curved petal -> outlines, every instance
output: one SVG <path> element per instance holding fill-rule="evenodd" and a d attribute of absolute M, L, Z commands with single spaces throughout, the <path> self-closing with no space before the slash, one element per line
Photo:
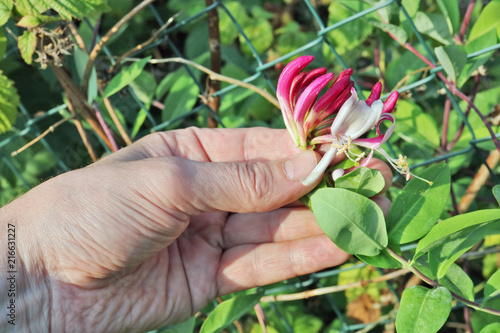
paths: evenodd
<path fill-rule="evenodd" d="M 393 115 L 389 114 L 383 114 L 380 119 L 377 125 L 377 134 L 379 135 L 373 138 L 369 138 L 359 139 L 353 140 L 353 144 L 372 149 L 378 148 L 389 139 L 389 137 L 393 134 L 395 126 L 395 119 Z M 387 130 L 384 134 L 381 134 L 380 129 L 380 125 L 384 120 L 389 120 L 393 123 Z"/>
<path fill-rule="evenodd" d="M 366 104 L 366 102 L 359 100 L 355 89 L 353 87 L 351 90 L 352 95 L 342 106 L 332 124 L 331 130 L 332 136 L 343 135 L 352 139 L 356 139 L 374 127 L 379 121 L 383 108 L 383 104 L 380 100 L 374 101 L 371 107 Z"/>
<path fill-rule="evenodd" d="M 323 135 L 314 137 L 311 141 L 311 144 L 315 145 L 320 144 L 332 143 L 333 141 L 333 136 L 330 134 L 327 134 Z"/>
<path fill-rule="evenodd" d="M 301 181 L 304 186 L 308 186 L 312 185 L 318 181 L 323 175 L 325 171 L 333 160 L 337 152 L 337 148 L 333 147 L 330 147 L 330 148 L 327 152 L 322 158 L 321 160 L 313 170 L 310 175 L 302 179 L 301 180 Z"/>
<path fill-rule="evenodd" d="M 278 80 L 277 89 L 277 98 L 280 104 L 285 124 L 289 132 L 296 144 L 298 144 L 297 127 L 293 120 L 293 110 L 290 98 L 290 91 L 294 80 L 298 73 L 314 60 L 314 56 L 303 56 L 297 58 L 288 64 L 283 70 Z"/>
<path fill-rule="evenodd" d="M 310 110 L 313 104 L 315 103 L 319 93 L 331 80 L 335 74 L 328 73 L 319 77 L 312 82 L 304 91 L 300 96 L 296 104 L 295 108 L 293 112 L 293 118 L 297 125 L 297 130 L 303 144 L 307 146 L 306 140 L 305 133 L 310 133 L 309 129 L 303 127 L 305 118 L 307 114 Z"/>

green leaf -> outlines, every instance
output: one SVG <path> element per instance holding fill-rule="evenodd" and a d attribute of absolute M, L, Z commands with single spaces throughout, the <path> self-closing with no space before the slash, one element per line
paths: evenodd
<path fill-rule="evenodd" d="M 458 32 L 460 28 L 460 15 L 459 10 L 458 1 L 443 0 L 437 0 L 438 5 L 446 18 L 448 24 L 449 30 L 451 34 Z"/>
<path fill-rule="evenodd" d="M 468 40 L 473 40 L 494 29 L 496 30 L 500 22 L 498 18 L 498 14 L 500 11 L 500 1 L 492 1 L 483 8 L 479 17 L 472 27 L 471 31 L 468 37 Z"/>
<path fill-rule="evenodd" d="M 145 109 L 141 108 L 141 109 L 137 115 L 136 120 L 135 118 L 134 124 L 132 129 L 131 138 L 133 139 L 137 134 L 147 117 L 147 112 Z"/>
<path fill-rule="evenodd" d="M 136 95 L 145 105 L 149 109 L 157 86 L 156 81 L 153 74 L 146 71 L 142 71 L 139 76 L 130 82 L 130 86 L 133 90 Z"/>
<path fill-rule="evenodd" d="M 420 0 L 402 0 L 401 3 L 402 5 L 405 9 L 412 20 L 414 20 L 419 8 L 420 2 Z M 409 38 L 410 37 L 412 36 L 414 32 L 412 28 L 408 22 L 406 17 L 402 11 L 399 11 L 399 17 L 400 25 L 404 30 Z M 387 18 L 385 21 L 389 21 Z"/>
<path fill-rule="evenodd" d="M 17 25 L 26 28 L 33 28 L 39 25 L 46 23 L 56 22 L 61 20 L 61 18 L 60 17 L 44 15 L 39 15 L 35 16 L 31 15 L 25 15 L 18 21 Z"/>
<path fill-rule="evenodd" d="M 447 288 L 451 291 L 469 300 L 474 301 L 474 286 L 472 281 L 470 277 L 456 264 L 452 264 L 449 269 L 445 276 L 437 281 L 442 285 Z M 414 266 L 427 277 L 433 280 L 437 278 L 432 271 L 425 256 L 419 258 L 414 262 Z"/>
<path fill-rule="evenodd" d="M 31 31 L 27 30 L 25 31 L 24 31 L 23 35 L 18 38 L 18 46 L 20 51 L 23 58 L 27 64 L 31 64 L 32 62 L 32 58 L 34 51 L 35 53 L 37 39 L 35 33 Z"/>
<path fill-rule="evenodd" d="M 474 301 L 474 285 L 471 279 L 468 274 L 464 272 L 462 268 L 457 265 L 453 263 L 449 268 L 444 277 L 438 279 L 440 284 L 462 297 L 466 298 L 467 300 Z"/>
<path fill-rule="evenodd" d="M 204 322 L 200 330 L 200 333 L 218 332 L 223 329 L 252 309 L 259 301 L 264 294 L 264 292 L 259 292 L 259 293 L 248 295 L 237 296 L 221 303 L 212 311 Z"/>
<path fill-rule="evenodd" d="M 338 53 L 342 55 L 355 48 L 360 44 L 365 41 L 367 36 L 371 33 L 373 27 L 362 20 L 354 20 L 328 33 L 327 36 L 328 40 L 332 43 Z M 334 24 L 350 17 L 353 13 L 341 4 L 333 0 L 328 7 L 328 25 Z M 359 6 L 357 6 L 360 11 L 369 8 L 369 5 L 359 1 Z"/>
<path fill-rule="evenodd" d="M 476 229 L 487 227 L 491 224 L 498 224 L 500 221 L 500 209 L 490 209 L 477 211 L 452 217 L 441 222 L 433 227 L 426 236 L 419 241 L 414 256 L 414 260 L 424 254 L 435 248 L 447 243 L 460 237 L 468 237 L 470 233 Z"/>
<path fill-rule="evenodd" d="M 254 19 L 248 21 L 243 27 L 244 32 L 251 42 L 255 49 L 258 54 L 261 54 L 269 49 L 273 41 L 273 30 L 271 25 L 267 19 L 262 18 L 258 17 L 254 17 Z M 248 55 L 252 55 L 252 52 L 243 36 L 241 34 L 239 38 L 242 47 L 242 51 Z"/>
<path fill-rule="evenodd" d="M 496 32 L 494 30 L 490 30 L 490 31 L 482 35 L 471 41 L 468 41 L 465 47 L 466 52 L 469 54 L 479 51 L 495 44 L 496 44 L 497 40 Z M 486 53 L 472 59 L 466 64 L 459 78 L 457 84 L 460 88 L 470 77 L 473 72 L 480 66 L 490 59 L 493 54 L 493 51 Z"/>
<path fill-rule="evenodd" d="M 454 262 L 463 254 L 484 238 L 487 235 L 500 233 L 500 223 L 496 223 L 494 224 L 489 224 L 478 227 L 475 226 L 467 228 L 461 235 L 457 235 L 440 246 L 434 248 L 429 251 L 429 264 L 435 275 L 439 278 L 443 277 L 450 266 Z"/>
<path fill-rule="evenodd" d="M 187 74 L 180 76 L 178 80 L 173 84 L 167 96 L 164 101 L 164 108 L 162 111 L 162 121 L 169 121 L 181 116 L 191 110 L 197 101 L 199 90 L 192 77 Z M 178 127 L 178 122 L 175 122 L 167 127 L 167 129 L 172 129 Z"/>
<path fill-rule="evenodd" d="M 396 319 L 396 328 L 398 332 L 405 333 L 436 333 L 444 325 L 451 311 L 452 299 L 450 292 L 445 287 L 439 287 L 435 289 L 430 289 L 420 286 L 415 286 L 406 289 L 403 293 Z"/>
<path fill-rule="evenodd" d="M 385 184 L 384 178 L 379 170 L 367 168 L 368 167 L 360 167 L 347 174 L 340 177 L 335 181 L 335 188 L 341 188 L 346 189 L 357 193 L 362 195 L 366 197 L 371 197 L 377 194 L 384 188 Z"/>
<path fill-rule="evenodd" d="M 460 75 L 467 61 L 467 53 L 463 46 L 455 45 L 447 45 L 449 46 L 442 47 L 442 46 L 435 48 L 436 55 L 444 70 L 447 74 L 452 82 L 456 83 L 457 79 Z"/>
<path fill-rule="evenodd" d="M 500 332 L 500 323 L 491 323 L 483 328 L 479 333 L 496 333 Z"/>
<path fill-rule="evenodd" d="M 406 141 L 421 146 L 423 145 L 429 148 L 435 148 L 439 146 L 439 132 L 435 120 L 431 115 L 424 113 L 418 105 L 408 101 L 402 100 L 398 102 L 398 106 L 397 110 L 394 114 L 397 125 L 395 129 L 396 134 Z"/>
<path fill-rule="evenodd" d="M 492 298 L 496 296 L 500 295 L 500 270 L 497 270 L 488 280 L 484 288 L 484 298 L 481 304 L 483 306 L 485 306 L 488 301 Z"/>
<path fill-rule="evenodd" d="M 14 82 L 5 76 L 1 70 L 0 73 L 0 134 L 4 133 L 10 130 L 12 126 L 15 122 L 17 114 L 17 109 L 20 103 L 19 96 L 15 87 L 14 86 Z"/>
<path fill-rule="evenodd" d="M 38 1 L 28 0 L 16 0 L 16 10 L 24 16 L 25 15 L 38 15 L 44 12 L 50 8 L 50 4 L 45 3 L 45 0 Z"/>
<path fill-rule="evenodd" d="M 196 317 L 192 316 L 189 320 L 173 325 L 169 326 L 165 328 L 150 332 L 148 333 L 193 333 L 196 322 Z"/>
<path fill-rule="evenodd" d="M 399 43 L 403 44 L 407 41 L 408 37 L 407 33 L 406 32 L 402 27 L 391 24 L 383 23 L 379 21 L 372 19 L 374 20 L 368 20 L 367 22 L 380 29 L 388 33 L 392 33 L 396 38 L 396 39 Z"/>
<path fill-rule="evenodd" d="M 2 26 L 7 22 L 10 17 L 12 8 L 13 8 L 13 1 L 11 0 L 0 0 L 0 26 Z"/>
<path fill-rule="evenodd" d="M 293 331 L 296 332 L 302 332 L 315 333 L 320 332 L 321 329 L 323 325 L 323 321 L 319 318 L 315 316 L 308 314 L 304 314 L 295 319 L 293 325 Z"/>
<path fill-rule="evenodd" d="M 493 194 L 497 201 L 500 206 L 500 185 L 495 185 L 492 190 Z"/>
<path fill-rule="evenodd" d="M 150 56 L 135 62 L 131 65 L 125 68 L 108 83 L 103 93 L 103 97 L 108 97 L 114 94 L 119 91 L 123 88 L 128 85 L 139 76 L 142 72 L 145 66 L 151 58 Z"/>
<path fill-rule="evenodd" d="M 408 182 L 404 188 L 394 201 L 387 216 L 387 228 L 390 242 L 401 244 L 410 242 L 418 239 L 425 235 L 434 226 L 441 214 L 444 208 L 448 198 L 450 189 L 450 174 L 449 169 L 445 162 L 433 166 L 418 175 L 418 176 L 433 182 L 433 186 L 419 179 L 415 178 Z"/>
<path fill-rule="evenodd" d="M 311 198 L 311 206 L 316 220 L 318 224 L 328 237 L 340 248 L 346 252 L 351 254 L 371 256 L 379 254 L 381 250 L 387 246 L 387 236 L 383 214 L 380 208 L 371 200 L 361 195 L 344 189 L 332 188 L 324 188 L 316 191 Z"/>
<path fill-rule="evenodd" d="M 416 15 L 414 22 L 417 29 L 420 33 L 427 35 L 432 38 L 441 43 L 447 45 L 452 43 L 452 37 L 450 33 L 448 28 L 448 24 L 446 19 L 443 15 L 436 13 L 425 13 L 419 11 Z"/>
<path fill-rule="evenodd" d="M 369 256 L 357 255 L 358 258 L 364 262 L 372 266 L 386 269 L 391 268 L 401 268 L 401 263 L 394 259 L 386 249 L 383 249 L 378 255 L 374 256 Z M 389 243 L 388 247 L 400 254 L 401 252 L 398 244 L 391 244 Z"/>
<path fill-rule="evenodd" d="M 5 56 L 7 44 L 7 37 L 5 36 L 5 32 L 3 28 L 0 27 L 0 60 Z"/>
<path fill-rule="evenodd" d="M 499 318 L 498 315 L 488 313 L 481 311 L 474 311 L 471 317 L 471 323 L 473 332 L 479 332 L 490 324 L 499 322 Z M 496 298 L 489 301 L 487 305 L 488 307 L 499 310 L 500 308 L 500 298 Z M 498 330 L 493 332 L 498 333 Z"/>

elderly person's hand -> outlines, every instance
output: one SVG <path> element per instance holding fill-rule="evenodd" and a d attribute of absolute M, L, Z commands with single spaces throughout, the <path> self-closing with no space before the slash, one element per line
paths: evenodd
<path fill-rule="evenodd" d="M 311 212 L 295 201 L 313 188 L 303 186 L 299 180 L 310 173 L 320 156 L 312 151 L 303 152 L 294 147 L 286 131 L 262 128 L 244 129 L 189 129 L 153 134 L 85 168 L 60 175 L 38 186 L 0 210 L 2 226 L 1 248 L 5 249 L 7 224 L 16 225 L 17 266 L 16 327 L 7 324 L 8 317 L 3 314 L 0 320 L 1 328 L 32 332 L 118 332 L 143 331 L 186 320 L 217 296 L 306 274 L 342 263 L 349 257 L 336 247 L 318 227 Z M 385 164 L 374 159 L 373 165 L 382 170 L 388 184 L 392 174 Z M 4 296 L 7 282 L 2 275 L 0 290 Z M 3 254 L 0 263 L 4 273 L 7 260 Z M 383 208 L 387 208 L 387 201 L 375 199 Z M 7 305 L 2 295 L 1 307 L 4 311 Z"/>

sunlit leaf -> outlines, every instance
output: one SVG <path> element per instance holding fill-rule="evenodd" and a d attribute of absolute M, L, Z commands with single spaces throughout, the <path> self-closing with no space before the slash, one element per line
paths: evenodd
<path fill-rule="evenodd" d="M 381 250 L 387 246 L 387 236 L 383 214 L 380 208 L 371 200 L 363 196 L 348 190 L 335 188 L 323 188 L 315 192 L 311 198 L 311 204 L 313 213 L 318 224 L 325 233 L 336 245 L 347 253 L 371 256 L 379 254 Z"/>
<path fill-rule="evenodd" d="M 32 58 L 34 51 L 35 53 L 37 38 L 34 32 L 27 30 L 25 31 L 24 31 L 23 35 L 18 38 L 18 46 L 21 53 L 21 55 L 27 64 L 31 64 L 32 62 Z"/>
<path fill-rule="evenodd" d="M 493 194 L 497 201 L 500 206 L 500 185 L 495 185 L 492 190 Z"/>
<path fill-rule="evenodd" d="M 442 46 L 435 48 L 436 55 L 444 70 L 452 82 L 456 82 L 462 71 L 467 61 L 467 54 L 463 46 L 455 45 L 447 45 L 449 46 L 442 47 Z"/>
<path fill-rule="evenodd" d="M 418 239 L 426 234 L 434 226 L 441 214 L 448 199 L 450 188 L 450 172 L 445 162 L 433 166 L 419 174 L 419 176 L 434 183 L 431 185 L 419 179 L 415 178 L 408 182 L 402 191 L 396 198 L 391 207 L 387 217 L 387 228 L 390 242 L 401 244 L 410 242 Z"/>
<path fill-rule="evenodd" d="M 221 303 L 212 311 L 204 322 L 200 330 L 200 333 L 207 333 L 218 332 L 229 325 L 249 311 L 258 303 L 264 292 L 259 292 L 259 293 L 247 295 L 237 296 Z"/>
<path fill-rule="evenodd" d="M 12 126 L 15 122 L 17 113 L 17 109 L 20 103 L 19 97 L 16 89 L 13 82 L 8 78 L 0 70 L 0 134 L 4 133 L 10 130 Z"/>
<path fill-rule="evenodd" d="M 403 293 L 396 319 L 396 328 L 398 332 L 405 333 L 436 333 L 444 325 L 451 311 L 452 299 L 450 292 L 445 287 L 439 287 L 435 289 L 430 289 L 420 286 L 415 286 L 406 289 Z"/>
<path fill-rule="evenodd" d="M 482 305 L 486 305 L 489 300 L 496 296 L 500 295 L 500 270 L 497 270 L 488 280 L 484 288 L 484 298 L 482 302 Z"/>
<path fill-rule="evenodd" d="M 0 26 L 3 26 L 7 21 L 10 17 L 12 8 L 13 8 L 13 1 L 11 0 L 0 0 Z"/>
<path fill-rule="evenodd" d="M 500 26 L 500 21 L 498 17 L 498 13 L 500 12 L 500 2 L 496 1 L 492 1 L 484 7 L 479 17 L 472 27 L 471 31 L 468 37 L 469 40 L 473 40 L 490 31 L 496 29 L 499 24 Z"/>
<path fill-rule="evenodd" d="M 103 93 L 103 97 L 108 97 L 116 93 L 128 85 L 139 76 L 142 72 L 145 66 L 152 57 L 148 57 L 135 62 L 131 65 L 125 68 L 108 83 Z"/>
<path fill-rule="evenodd" d="M 384 178 L 379 170 L 371 169 L 365 167 L 361 167 L 352 171 L 347 174 L 340 177 L 335 181 L 335 188 L 341 188 L 346 189 L 357 193 L 367 197 L 371 197 L 377 194 L 384 188 L 385 184 Z"/>

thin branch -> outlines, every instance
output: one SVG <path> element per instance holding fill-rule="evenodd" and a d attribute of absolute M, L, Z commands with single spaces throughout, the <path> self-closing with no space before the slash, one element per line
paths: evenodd
<path fill-rule="evenodd" d="M 86 49 L 85 43 L 82 37 L 78 31 L 77 27 L 75 26 L 74 22 L 70 22 L 68 25 L 69 28 L 74 37 L 76 42 L 79 47 L 83 52 L 88 53 Z"/>
<path fill-rule="evenodd" d="M 70 120 L 75 119 L 75 115 L 70 117 L 66 118 L 60 120 L 54 124 L 52 125 L 45 131 L 34 139 L 29 142 L 17 150 L 11 153 L 12 158 L 13 157 L 17 155 L 36 143 L 44 137 L 55 130 L 57 127 L 66 122 Z"/>
<path fill-rule="evenodd" d="M 127 145 L 131 145 L 132 141 L 120 122 L 112 105 L 108 97 L 103 97 L 103 101 L 106 108 L 111 117 L 113 122 L 118 130 L 123 140 Z M 102 82 L 98 79 L 98 87 L 101 95 L 104 96 L 104 91 Z"/>
<path fill-rule="evenodd" d="M 70 112 L 75 118 L 75 125 L 79 133 L 83 143 L 85 146 L 93 162 L 96 162 L 98 159 L 89 141 L 86 133 L 80 120 L 77 115 L 77 113 L 72 104 L 69 98 L 66 102 L 66 103 Z"/>
<path fill-rule="evenodd" d="M 272 95 L 266 91 L 251 84 L 232 78 L 216 73 L 209 69 L 203 66 L 186 59 L 182 58 L 168 58 L 164 59 L 151 59 L 148 63 L 155 64 L 174 62 L 183 63 L 192 66 L 205 73 L 208 74 L 210 79 L 225 82 L 239 86 L 253 91 L 259 94 L 266 99 L 272 104 L 281 110 L 281 107 L 277 99 Z M 123 60 L 130 61 L 136 61 L 141 60 L 136 58 L 127 58 Z"/>
<path fill-rule="evenodd" d="M 448 151 L 452 149 L 456 144 L 460 138 L 462 134 L 465 127 L 465 122 L 462 121 L 459 128 L 455 134 L 455 135 L 451 143 L 448 144 L 447 149 Z M 470 99 L 473 104 L 478 91 L 480 80 L 480 76 L 479 74 L 474 77 L 475 82 L 472 94 Z M 466 119 L 467 119 L 470 113 L 471 107 L 470 105 L 467 105 L 467 108 L 464 114 Z"/>
<path fill-rule="evenodd" d="M 382 276 L 377 277 L 366 281 L 360 281 L 348 284 L 321 288 L 316 289 L 293 294 L 286 294 L 274 296 L 265 296 L 260 299 L 260 302 L 292 301 L 302 299 L 343 291 L 347 290 L 352 288 L 365 286 L 369 284 L 374 283 L 381 282 L 393 279 L 400 276 L 408 274 L 411 271 L 407 269 L 401 269 Z"/>
<path fill-rule="evenodd" d="M 470 22 L 471 17 L 477 0 L 472 0 L 469 4 L 466 11 L 462 25 L 460 30 L 459 41 L 462 42 L 464 41 L 464 36 L 466 32 L 468 26 Z"/>
<path fill-rule="evenodd" d="M 155 41 L 161 33 L 161 32 L 167 28 L 172 24 L 175 19 L 175 18 L 179 16 L 181 12 L 179 12 L 174 15 L 168 19 L 166 23 L 153 33 L 151 37 L 146 41 L 136 46 L 117 58 L 115 62 L 109 70 L 108 72 L 111 74 L 122 61 L 124 59 L 136 52 L 139 51 Z"/>
<path fill-rule="evenodd" d="M 110 141 L 112 145 L 112 151 L 114 152 L 118 150 L 118 147 L 109 129 L 109 128 L 103 118 L 98 106 L 97 102 L 93 101 L 93 107 L 96 113 L 97 118 L 103 129 L 105 133 Z"/>
<path fill-rule="evenodd" d="M 219 18 L 217 8 L 215 8 L 208 12 L 209 44 L 211 59 L 211 70 L 215 73 L 220 74 L 221 70 L 221 47 L 219 27 Z M 207 85 L 208 92 L 207 96 L 213 96 L 220 88 L 220 81 L 210 80 Z M 220 102 L 220 97 L 216 96 L 208 99 L 208 105 L 216 114 L 219 112 Z M 208 128 L 217 128 L 218 123 L 214 116 L 211 113 L 208 120 Z M 214 0 L 205 0 L 206 6 L 208 7 L 214 4 Z"/>
<path fill-rule="evenodd" d="M 393 250 L 391 248 L 387 248 L 388 253 L 395 259 L 402 264 L 403 267 L 406 267 L 413 273 L 423 280 L 423 281 L 434 287 L 442 286 L 439 283 L 431 279 L 421 272 L 415 267 L 411 265 L 409 261 L 408 261 L 403 257 L 399 255 Z M 457 300 L 476 310 L 488 313 L 495 315 L 500 316 L 500 311 L 492 308 L 487 307 L 483 307 L 479 304 L 469 300 L 453 292 L 448 289 L 451 295 Z"/>
<path fill-rule="evenodd" d="M 254 308 L 258 321 L 263 333 L 267 333 L 267 330 L 265 317 L 264 312 L 260 303 L 259 303 L 255 305 Z"/>
<path fill-rule="evenodd" d="M 463 100 L 474 109 L 478 116 L 480 117 L 491 136 L 494 143 L 498 151 L 500 152 L 500 142 L 493 131 L 486 118 L 476 106 L 472 103 L 473 102 L 459 90 L 444 76 L 442 72 L 438 71 L 437 74 L 438 76 L 451 92 L 453 94 L 457 96 Z M 429 60 L 414 48 L 411 44 L 407 43 L 400 43 L 400 45 L 407 49 L 428 65 L 433 68 L 437 67 Z M 388 34 L 396 41 L 399 42 L 395 35 L 389 32 Z"/>
<path fill-rule="evenodd" d="M 446 152 L 447 146 L 447 140 L 449 125 L 449 121 L 451 106 L 451 100 L 448 96 L 445 101 L 443 119 L 442 129 L 441 142 L 441 148 L 444 154 Z"/>
<path fill-rule="evenodd" d="M 92 50 L 89 56 L 84 73 L 82 81 L 82 91 L 87 91 L 88 81 L 90 77 L 92 66 L 95 59 L 98 54 L 102 49 L 105 43 L 108 42 L 111 37 L 127 22 L 135 16 L 138 12 L 151 3 L 156 0 L 144 0 L 138 5 L 134 8 L 121 19 L 106 33 Z"/>
<path fill-rule="evenodd" d="M 93 30 L 93 33 L 90 45 L 89 46 L 89 52 L 92 52 L 96 44 L 97 38 L 101 23 L 102 17 L 102 15 L 100 15 L 96 20 Z"/>
<path fill-rule="evenodd" d="M 466 212 L 473 201 L 476 197 L 478 193 L 485 183 L 489 176 L 489 171 L 486 165 L 482 164 L 474 178 L 468 187 L 459 204 L 458 207 L 459 212 L 462 213 Z M 500 153 L 497 149 L 490 152 L 486 162 L 490 168 L 490 169 L 494 169 L 500 160 Z"/>

